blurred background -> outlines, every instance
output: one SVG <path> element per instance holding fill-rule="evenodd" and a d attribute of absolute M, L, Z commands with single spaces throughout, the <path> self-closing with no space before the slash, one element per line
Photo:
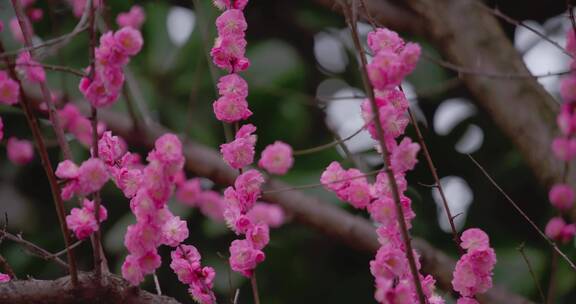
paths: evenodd
<path fill-rule="evenodd" d="M 403 36 L 408 40 L 420 42 L 428 59 L 422 57 L 416 70 L 403 85 L 419 120 L 440 175 L 459 229 L 479 227 L 487 231 L 498 254 L 494 282 L 537 302 L 537 291 L 518 249 L 522 243 L 542 286 L 547 286 L 551 251 L 484 178 L 465 154 L 471 153 L 541 228 L 553 214 L 544 188 L 539 185 L 512 144 L 492 122 L 490 115 L 476 105 L 455 73 L 439 66 L 430 59 L 440 57 L 422 37 Z M 250 121 L 258 127 L 258 151 L 276 140 L 286 141 L 298 151 L 333 141 L 335 134 L 343 138 L 357 131 L 363 124 L 359 106 L 363 93 L 351 39 L 343 17 L 310 1 L 252 1 L 247 8 L 247 56 L 253 64 L 244 75 L 250 86 L 249 104 L 254 114 Z M 214 21 L 219 12 L 206 0 L 187 1 L 107 1 L 104 18 L 110 20 L 136 3 L 141 5 L 148 16 L 142 30 L 145 41 L 144 50 L 130 62 L 130 66 L 142 93 L 143 107 L 155 120 L 174 131 L 213 148 L 224 142 L 222 126 L 213 116 L 211 103 L 215 100 L 214 77 L 221 72 L 213 68 L 207 54 L 215 36 Z M 256 269 L 262 303 L 373 303 L 373 281 L 368 265 L 371 255 L 357 252 L 298 223 L 290 223 L 271 232 L 271 245 L 266 248 L 267 260 Z M 63 246 L 47 182 L 37 156 L 31 165 L 19 167 L 7 161 L 4 149 L 0 149 L 0 213 L 7 218 L 7 229 L 53 252 L 61 250 Z M 173 201 L 170 209 L 189 220 L 189 241 L 200 249 L 205 263 L 217 269 L 215 288 L 222 303 L 235 289 L 240 288 L 240 303 L 252 303 L 249 281 L 229 271 L 226 258 L 229 244 L 234 237 L 223 224 L 210 221 L 197 211 Z M 429 185 L 435 183 L 422 159 L 408 177 L 410 195 L 417 215 L 412 232 L 453 257 L 457 255 L 438 195 Z M 333 159 L 349 167 L 357 165 L 364 170 L 371 170 L 380 164 L 369 135 L 363 131 L 345 144 L 354 156 L 352 162 L 340 147 L 296 157 L 295 168 L 282 178 L 293 185 L 318 184 L 320 174 Z M 565 34 L 571 25 L 566 17 L 564 1 L 534 1 L 518 6 L 515 1 L 497 1 L 501 10 L 539 30 L 561 45 L 565 44 Z M 127 201 L 110 182 L 103 192 L 103 201 L 109 212 L 109 220 L 103 224 L 104 245 L 112 270 L 117 274 L 126 253 L 122 242 L 126 227 L 134 221 Z M 568 70 L 569 58 L 525 28 L 502 23 L 530 70 L 537 74 Z M 38 39 L 49 39 L 69 32 L 77 22 L 65 0 L 36 1 L 35 7 L 44 9 L 44 18 L 33 27 Z M 49 279 L 62 275 L 59 267 L 28 254 L 18 245 L 5 240 L 0 245 L 0 250 L 21 277 Z M 43 62 L 81 69 L 88 65 L 88 34 L 77 36 L 58 53 L 47 57 Z M 185 289 L 168 267 L 169 249 L 161 248 L 164 264 L 158 273 L 163 292 L 185 303 L 192 303 Z M 576 303 L 576 277 L 561 260 L 557 275 L 558 303 Z M 48 71 L 50 87 L 73 100 L 80 100 L 77 76 Z M 18 111 L 3 107 L 0 111 L 5 127 L 5 136 L 31 137 L 24 118 Z M 352 212 L 358 213 L 321 188 L 303 190 Z M 91 267 L 91 248 L 85 243 L 78 248 L 81 270 Z M 546 90 L 558 98 L 559 76 L 539 79 Z M 13 14 L 9 0 L 0 0 L 0 19 L 7 25 Z M 20 46 L 5 29 L 0 36 L 10 51 Z M 87 157 L 86 149 L 73 142 L 75 159 Z M 119 101 L 113 109 L 118 112 L 127 112 L 124 103 Z M 372 29 L 369 24 L 359 24 L 362 36 Z M 153 282 L 149 277 L 143 287 L 153 292 Z M 563 247 L 573 257 L 575 243 Z M 53 144 L 51 158 L 57 160 L 59 151 Z M 407 134 L 414 138 L 414 130 L 410 126 Z"/>

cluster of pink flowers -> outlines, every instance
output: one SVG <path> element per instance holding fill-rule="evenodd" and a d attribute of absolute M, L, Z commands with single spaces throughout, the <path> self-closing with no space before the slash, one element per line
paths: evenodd
<path fill-rule="evenodd" d="M 106 161 L 110 164 L 114 181 L 130 200 L 130 208 L 136 217 L 137 223 L 129 226 L 125 236 L 125 245 L 129 252 L 122 267 L 122 276 L 135 286 L 143 280 L 145 275 L 153 273 L 162 264 L 157 249 L 160 245 L 166 245 L 172 247 L 178 247 L 188 236 L 188 230 L 186 221 L 177 216 L 173 215 L 167 206 L 168 201 L 174 190 L 176 181 L 179 177 L 183 168 L 184 160 L 182 153 L 182 145 L 179 139 L 173 134 L 166 134 L 156 140 L 155 149 L 148 154 L 148 164 L 143 167 L 131 153 L 122 154 L 123 149 L 111 150 L 116 147 L 115 138 L 109 137 L 99 142 L 99 151 L 105 151 Z"/>
<path fill-rule="evenodd" d="M 208 266 L 202 267 L 201 264 L 201 255 L 195 247 L 190 245 L 179 245 L 176 249 L 172 251 L 171 256 L 172 260 L 170 266 L 172 270 L 176 273 L 180 282 L 189 285 L 189 292 L 198 303 L 205 304 L 209 304 L 216 303 L 216 298 L 212 290 L 213 286 L 213 281 L 215 277 L 215 272 L 213 268 Z"/>
<path fill-rule="evenodd" d="M 557 124 L 560 131 L 561 135 L 554 139 L 551 146 L 553 152 L 556 158 L 567 164 L 576 158 L 576 75 L 572 73 L 561 79 L 561 95 L 564 102 L 557 117 Z M 563 243 L 568 243 L 573 239 L 576 234 L 576 223 L 566 223 L 562 216 L 563 213 L 567 213 L 573 206 L 576 198 L 573 187 L 564 183 L 559 183 L 552 186 L 549 192 L 549 199 L 551 203 L 558 211 L 558 215 L 550 220 L 545 227 L 545 232 L 547 236 L 556 241 Z M 576 37 L 572 28 L 567 35 L 567 41 L 566 50 L 572 54 L 576 54 Z M 574 62 L 570 65 L 574 68 Z"/>
<path fill-rule="evenodd" d="M 93 107 L 99 108 L 108 106 L 116 102 L 120 93 L 125 80 L 123 67 L 128 64 L 130 58 L 140 52 L 143 45 L 143 40 L 140 31 L 130 26 L 126 26 L 115 32 L 110 31 L 104 34 L 100 38 L 100 43 L 95 52 L 96 61 L 95 64 L 95 71 L 91 71 L 89 67 L 86 71 L 92 77 L 83 77 L 80 82 L 79 89 Z"/>
<path fill-rule="evenodd" d="M 420 55 L 420 48 L 418 44 L 412 43 L 405 43 L 401 37 L 396 33 L 384 28 L 380 28 L 368 34 L 368 45 L 374 56 L 367 67 L 369 77 L 371 82 L 376 90 L 386 90 L 393 89 L 398 86 L 405 77 L 413 71 Z"/>
<path fill-rule="evenodd" d="M 377 231 L 381 245 L 374 260 L 370 261 L 370 270 L 375 279 L 375 299 L 380 303 L 417 303 L 418 298 L 406 254 L 406 249 L 402 239 L 391 186 L 387 175 L 383 172 L 379 173 L 374 184 L 370 184 L 362 172 L 354 168 L 346 170 L 337 162 L 332 162 L 323 173 L 320 179 L 325 188 L 333 192 L 342 200 L 348 202 L 355 208 L 367 210 L 373 220 L 379 224 Z M 403 133 L 408 123 L 407 112 L 409 105 L 403 93 L 397 87 L 405 76 L 413 70 L 419 55 L 419 45 L 406 43 L 395 33 L 386 29 L 378 29 L 368 34 L 368 44 L 375 56 L 368 67 L 370 79 L 374 86 L 379 119 L 383 128 L 385 145 L 390 154 L 390 163 L 400 195 L 401 205 L 407 227 L 411 228 L 411 220 L 416 216 L 411 207 L 411 199 L 403 194 L 407 189 L 406 172 L 413 169 L 417 161 L 417 153 L 421 147 L 406 137 L 397 144 L 397 140 Z M 436 280 L 431 276 L 418 275 L 428 303 L 445 303 L 442 298 L 434 294 Z M 367 129 L 374 139 L 378 139 L 374 116 L 369 99 L 365 100 L 361 106 Z M 417 261 L 417 269 L 421 267 Z"/>
<path fill-rule="evenodd" d="M 481 230 L 476 228 L 472 228 L 462 232 L 460 246 L 467 251 L 459 260 L 456 265 L 453 275 L 452 285 L 455 291 L 459 292 L 462 297 L 458 301 L 459 304 L 475 304 L 479 303 L 474 299 L 475 294 L 483 293 L 492 287 L 492 273 L 496 260 L 496 254 L 489 244 L 489 236 Z"/>
<path fill-rule="evenodd" d="M 86 239 L 88 237 L 99 229 L 99 223 L 101 223 L 107 219 L 107 212 L 106 208 L 102 204 L 99 209 L 98 223 L 95 215 L 95 203 L 87 199 L 83 199 L 82 208 L 73 208 L 70 214 L 66 218 L 66 222 L 69 229 L 74 232 L 75 236 L 80 240 Z"/>
<path fill-rule="evenodd" d="M 141 6 L 137 5 L 133 5 L 128 12 L 121 13 L 117 16 L 116 21 L 119 27 L 131 27 L 135 29 L 140 29 L 144 22 L 146 17 L 144 10 Z"/>
<path fill-rule="evenodd" d="M 246 239 L 233 241 L 230 248 L 230 264 L 232 269 L 248 277 L 250 277 L 258 264 L 264 261 L 265 255 L 262 249 L 268 244 L 269 238 L 269 228 L 267 224 L 263 222 L 253 222 L 247 215 L 254 206 L 257 200 L 261 195 L 261 187 L 264 182 L 264 177 L 256 170 L 248 170 L 237 177 L 234 186 L 228 187 L 224 192 L 224 198 L 226 205 L 224 212 L 224 217 L 229 228 L 239 235 L 244 235 Z"/>
<path fill-rule="evenodd" d="M 220 145 L 223 158 L 232 168 L 239 169 L 241 174 L 237 178 L 233 186 L 227 188 L 224 192 L 224 210 L 222 215 L 229 228 L 239 235 L 245 235 L 244 239 L 234 240 L 230 247 L 230 264 L 232 269 L 247 277 L 251 277 L 257 265 L 265 260 L 264 247 L 269 243 L 269 227 L 282 224 L 284 214 L 257 201 L 261 194 L 261 187 L 265 180 L 261 173 L 253 169 L 242 172 L 243 168 L 250 165 L 254 162 L 256 138 L 256 127 L 250 123 L 238 128 L 233 141 Z M 246 46 L 245 33 L 247 26 L 243 11 L 248 1 L 217 0 L 213 2 L 217 8 L 224 11 L 216 20 L 218 35 L 211 51 L 211 56 L 216 66 L 227 71 L 228 75 L 221 77 L 217 86 L 220 97 L 213 103 L 213 109 L 217 119 L 226 123 L 236 123 L 249 118 L 252 114 L 248 107 L 248 83 L 236 73 L 247 70 L 251 62 L 245 57 Z M 286 174 L 293 164 L 292 148 L 285 143 L 277 142 L 265 148 L 258 165 L 272 174 Z M 187 183 L 181 193 L 181 200 L 193 205 L 201 201 L 202 192 L 198 183 Z M 209 199 L 218 200 L 214 195 L 210 195 Z"/>
<path fill-rule="evenodd" d="M 60 178 L 63 185 L 61 195 L 64 200 L 70 200 L 75 195 L 82 196 L 82 197 L 99 191 L 110 178 L 106 166 L 102 160 L 98 158 L 89 158 L 79 166 L 70 160 L 65 160 L 59 163 L 55 173 L 58 178 Z"/>
<path fill-rule="evenodd" d="M 214 221 L 225 223 L 224 210 L 225 212 L 227 204 L 222 194 L 212 190 L 203 190 L 200 179 L 195 178 L 177 183 L 176 194 L 176 199 L 181 203 L 187 206 L 198 208 L 203 215 Z M 286 218 L 283 209 L 276 205 L 269 204 L 264 202 L 257 201 L 251 209 L 245 215 L 251 223 L 263 223 L 273 228 L 279 227 L 285 222 Z"/>

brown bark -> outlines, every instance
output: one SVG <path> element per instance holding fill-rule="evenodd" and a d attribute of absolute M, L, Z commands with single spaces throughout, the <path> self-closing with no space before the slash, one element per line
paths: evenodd
<path fill-rule="evenodd" d="M 131 286 L 125 281 L 119 277 L 108 274 L 103 277 L 103 285 L 99 286 L 93 275 L 85 273 L 79 275 L 79 287 L 73 290 L 69 277 L 65 277 L 55 280 L 36 280 L 32 279 L 16 281 L 0 284 L 0 303 L 19 304 L 180 304 L 174 299 L 169 297 L 156 295 Z"/>

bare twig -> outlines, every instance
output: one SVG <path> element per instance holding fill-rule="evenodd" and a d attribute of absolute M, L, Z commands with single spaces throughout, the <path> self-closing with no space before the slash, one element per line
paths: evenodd
<path fill-rule="evenodd" d="M 9 240 L 22 245 L 26 250 L 32 254 L 37 256 L 45 260 L 57 262 L 56 263 L 60 266 L 69 271 L 69 265 L 62 261 L 58 256 L 51 253 L 35 244 L 24 239 L 20 236 L 17 236 L 3 230 L 0 230 L 1 236 Z M 64 249 L 66 250 L 70 248 Z"/>
<path fill-rule="evenodd" d="M 250 278 L 252 289 L 254 301 L 254 304 L 260 304 L 260 300 L 259 296 L 258 287 L 256 276 L 256 275 L 255 271 Z"/>
<path fill-rule="evenodd" d="M 36 118 L 33 113 L 30 102 L 16 73 L 15 68 L 9 59 L 5 57 L 4 62 L 9 68 L 9 72 L 12 78 L 19 83 L 21 104 L 28 124 L 30 128 L 40 156 L 42 165 L 47 176 L 50 187 L 53 200 L 59 222 L 60 229 L 63 236 L 66 248 L 68 248 L 67 254 L 72 285 L 76 287 L 78 282 L 77 277 L 77 272 L 76 263 L 73 251 L 70 247 L 71 241 L 70 235 L 66 225 L 64 206 L 60 193 L 60 188 L 58 184 L 49 158 L 47 149 Z M 0 52 L 4 51 L 3 45 L 0 41 Z"/>
<path fill-rule="evenodd" d="M 541 298 L 542 304 L 546 303 L 546 299 L 543 292 L 542 288 L 537 277 L 533 270 L 533 268 L 524 250 L 525 249 L 525 245 L 523 242 L 517 249 L 520 253 L 528 268 L 530 274 L 538 291 Z"/>
<path fill-rule="evenodd" d="M 345 138 L 341 139 L 336 139 L 333 141 L 329 143 L 314 147 L 300 150 L 297 150 L 293 151 L 293 155 L 297 156 L 310 154 L 328 149 L 334 147 L 338 145 L 342 145 L 345 142 L 351 139 L 362 132 L 365 128 L 371 121 L 369 121 L 369 122 L 363 125 L 363 126 L 353 133 Z"/>
<path fill-rule="evenodd" d="M 506 199 L 516 210 L 552 248 L 555 252 L 563 258 L 569 265 L 572 270 L 576 271 L 576 266 L 568 256 L 563 252 L 559 249 L 555 242 L 550 239 L 546 235 L 528 216 L 508 195 L 496 182 L 480 164 L 469 154 L 467 155 L 471 160 L 480 170 L 490 182 Z"/>
<path fill-rule="evenodd" d="M 535 34 L 555 47 L 563 53 L 573 59 L 573 55 L 568 52 L 560 45 L 542 33 L 530 26 L 521 21 L 519 21 L 505 14 L 496 8 L 494 9 L 479 1 L 475 1 L 474 4 L 507 22 L 511 24 L 519 27 L 523 27 Z"/>
<path fill-rule="evenodd" d="M 162 295 L 162 293 L 160 285 L 156 272 L 153 273 L 153 278 L 156 291 L 156 292 L 158 295 Z"/>

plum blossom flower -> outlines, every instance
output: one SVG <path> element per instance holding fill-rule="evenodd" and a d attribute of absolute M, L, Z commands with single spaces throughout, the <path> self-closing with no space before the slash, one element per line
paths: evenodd
<path fill-rule="evenodd" d="M 134 5 L 128 12 L 124 12 L 119 14 L 116 19 L 116 23 L 117 23 L 119 27 L 131 27 L 135 29 L 140 29 L 145 20 L 146 16 L 143 8 L 138 5 Z"/>
<path fill-rule="evenodd" d="M 555 184 L 551 189 L 549 193 L 549 199 L 553 206 L 554 206 L 560 210 L 563 211 L 569 210 L 574 204 L 575 196 L 573 189 L 569 185 L 565 184 Z"/>
<path fill-rule="evenodd" d="M 20 88 L 17 82 L 9 77 L 6 71 L 0 71 L 0 104 L 11 105 L 16 104 L 19 100 L 20 92 Z"/>
<path fill-rule="evenodd" d="M 285 143 L 277 140 L 274 144 L 269 145 L 263 150 L 260 161 L 258 163 L 259 166 L 264 169 L 270 173 L 279 175 L 283 175 L 287 173 L 294 163 L 294 159 L 292 155 L 292 147 Z"/>
<path fill-rule="evenodd" d="M 22 140 L 14 137 L 10 137 L 7 142 L 7 155 L 9 160 L 13 163 L 17 165 L 25 165 L 31 162 L 34 156 L 34 149 L 33 145 L 29 140 L 23 139 Z"/>
<path fill-rule="evenodd" d="M 254 160 L 256 137 L 253 133 L 256 131 L 256 127 L 251 124 L 248 124 L 241 127 L 236 134 L 235 138 L 232 142 L 220 145 L 220 150 L 224 159 L 232 168 L 239 169 L 251 164 Z"/>
<path fill-rule="evenodd" d="M 238 272 L 247 277 L 252 277 L 253 271 L 257 265 L 265 260 L 265 254 L 261 250 L 254 248 L 252 244 L 247 240 L 234 240 L 230 247 L 230 256 L 229 260 L 232 270 Z"/>

